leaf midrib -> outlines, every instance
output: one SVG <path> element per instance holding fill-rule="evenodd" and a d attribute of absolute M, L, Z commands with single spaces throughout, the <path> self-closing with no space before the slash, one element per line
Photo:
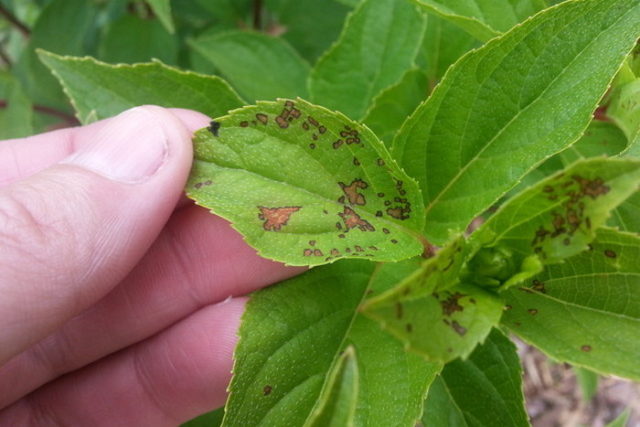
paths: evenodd
<path fill-rule="evenodd" d="M 561 72 L 556 75 L 543 91 L 526 106 L 518 111 L 516 115 L 492 137 L 464 167 L 460 169 L 444 188 L 429 202 L 425 209 L 425 217 L 429 213 L 441 198 L 459 179 L 480 157 L 503 133 L 508 128 L 526 111 L 531 107 L 539 102 L 551 87 L 553 87 L 557 80 L 564 75 L 568 68 L 574 64 L 584 53 L 588 48 L 598 40 L 603 34 L 607 32 L 630 12 L 626 12 L 608 27 L 600 32 L 597 37 L 591 39 L 569 63 L 565 66 Z M 583 12 L 580 16 L 569 22 L 563 28 L 563 29 L 572 24 L 579 19 L 583 18 L 586 12 Z M 553 37 L 556 38 L 560 31 Z M 505 34 L 512 33 L 510 31 Z M 468 121 L 467 123 L 465 130 L 468 125 Z"/>

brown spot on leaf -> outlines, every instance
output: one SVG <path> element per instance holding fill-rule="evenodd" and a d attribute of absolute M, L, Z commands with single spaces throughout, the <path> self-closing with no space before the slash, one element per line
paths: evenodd
<path fill-rule="evenodd" d="M 407 214 L 410 212 L 410 208 L 407 208 L 397 207 L 395 208 L 388 208 L 386 211 L 388 215 L 394 218 L 401 220 L 405 220 L 411 217 Z"/>
<path fill-rule="evenodd" d="M 257 113 L 256 116 L 255 116 L 258 121 L 265 125 L 267 124 L 268 120 L 268 116 L 265 114 L 261 113 Z"/>
<path fill-rule="evenodd" d="M 314 252 L 310 249 L 305 249 L 303 252 L 303 256 L 311 256 L 313 253 Z"/>
<path fill-rule="evenodd" d="M 263 389 L 263 395 L 265 396 L 269 395 L 272 391 L 272 386 L 268 385 L 265 385 Z"/>
<path fill-rule="evenodd" d="M 310 246 L 315 246 L 316 242 L 315 240 L 311 240 L 308 242 Z"/>
<path fill-rule="evenodd" d="M 391 243 L 396 244 L 399 242 L 395 239 L 391 239 Z"/>
<path fill-rule="evenodd" d="M 345 234 L 339 234 L 338 237 L 341 238 L 345 238 L 346 237 Z"/>
<path fill-rule="evenodd" d="M 467 330 L 467 329 L 454 320 L 455 321 L 451 322 L 451 326 L 456 333 L 461 336 L 463 336 L 466 334 Z"/>
<path fill-rule="evenodd" d="M 314 256 L 323 256 L 323 254 L 321 250 L 319 249 L 315 249 L 313 252 Z"/>
<path fill-rule="evenodd" d="M 533 287 L 532 285 L 533 290 L 534 290 L 541 293 L 546 293 L 545 286 L 546 285 L 542 282 L 536 279 L 537 280 L 533 280 Z"/>
<path fill-rule="evenodd" d="M 458 311 L 462 312 L 464 309 L 458 302 L 461 298 L 465 296 L 465 295 L 458 292 L 454 293 L 455 294 L 450 294 L 448 298 L 444 300 L 440 301 L 441 307 L 442 307 L 443 315 L 450 316 L 454 313 Z"/>
<path fill-rule="evenodd" d="M 355 245 L 354 248 L 356 251 L 357 252 L 364 252 L 364 250 L 361 246 L 357 245 Z"/>
<path fill-rule="evenodd" d="M 507 311 L 512 309 L 512 306 L 510 305 L 505 305 L 504 307 L 504 311 Z"/>
<path fill-rule="evenodd" d="M 412 333 L 413 329 L 413 327 L 411 323 L 407 323 L 405 327 L 405 328 L 408 333 Z"/>
<path fill-rule="evenodd" d="M 215 121 L 211 121 L 209 127 L 208 125 L 208 130 L 214 135 L 212 136 L 218 137 L 219 131 L 221 125 L 219 122 Z"/>
<path fill-rule="evenodd" d="M 353 159 L 353 164 L 356 166 L 360 166 L 361 163 L 360 162 L 355 156 Z"/>
<path fill-rule="evenodd" d="M 384 160 L 380 158 L 378 158 L 376 162 L 378 166 L 384 166 L 385 164 Z"/>
<path fill-rule="evenodd" d="M 581 347 L 581 351 L 586 352 L 590 352 L 592 349 L 593 348 L 589 345 L 582 345 Z"/>
<path fill-rule="evenodd" d="M 608 249 L 604 251 L 605 256 L 611 258 L 616 258 L 617 256 L 616 252 L 612 250 Z"/>
<path fill-rule="evenodd" d="M 375 231 L 375 229 L 370 223 L 363 219 L 352 209 L 346 206 L 345 205 L 343 212 L 338 214 L 342 219 L 348 231 L 356 227 L 362 231 Z"/>
<path fill-rule="evenodd" d="M 384 234 L 389 234 L 390 232 L 387 228 L 383 228 L 382 230 Z"/>
<path fill-rule="evenodd" d="M 335 257 L 335 256 L 339 256 L 340 255 L 340 251 L 338 249 L 334 248 L 330 251 L 331 255 Z"/>
<path fill-rule="evenodd" d="M 527 310 L 529 314 L 534 315 L 536 315 L 538 312 L 538 310 L 534 308 L 532 308 Z"/>
<path fill-rule="evenodd" d="M 596 178 L 592 180 L 587 179 L 579 176 L 575 175 L 571 177 L 579 184 L 581 189 L 581 193 L 594 199 L 602 195 L 607 194 L 610 190 L 609 186 L 604 185 L 604 181 L 600 178 Z"/>
<path fill-rule="evenodd" d="M 354 179 L 348 186 L 342 182 L 338 183 L 345 195 L 348 199 L 350 204 L 355 205 L 366 205 L 365 195 L 359 193 L 358 190 L 360 189 L 364 190 L 364 189 L 368 188 L 368 184 L 360 179 Z"/>
<path fill-rule="evenodd" d="M 248 127 L 249 125 L 248 121 L 243 121 L 239 123 L 240 127 Z"/>
<path fill-rule="evenodd" d="M 287 224 L 292 214 L 300 210 L 301 206 L 282 207 L 270 208 L 262 206 L 258 206 L 260 213 L 258 214 L 258 218 L 264 221 L 263 228 L 267 231 L 279 231 L 282 227 Z"/>

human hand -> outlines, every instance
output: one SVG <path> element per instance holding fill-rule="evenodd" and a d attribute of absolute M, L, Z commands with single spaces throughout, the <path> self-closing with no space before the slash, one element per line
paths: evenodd
<path fill-rule="evenodd" d="M 116 117 L 82 127 L 61 130 L 18 140 L 0 141 L 0 365 L 0 425 L 176 425 L 225 402 L 239 320 L 245 304 L 244 294 L 302 271 L 257 257 L 227 222 L 180 198 L 192 161 L 191 132 L 208 124 L 208 119 L 199 113 L 148 106 L 132 109 Z"/>

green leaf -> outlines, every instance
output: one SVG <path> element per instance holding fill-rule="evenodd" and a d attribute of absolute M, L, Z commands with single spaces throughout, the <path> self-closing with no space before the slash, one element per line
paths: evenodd
<path fill-rule="evenodd" d="M 577 162 L 563 171 L 544 180 L 509 200 L 482 226 L 473 234 L 470 244 L 483 247 L 474 260 L 491 250 L 501 252 L 509 266 L 505 275 L 500 277 L 470 267 L 470 272 L 477 280 L 483 277 L 495 279 L 495 285 L 511 286 L 539 272 L 542 264 L 555 263 L 585 250 L 587 246 L 595 237 L 596 230 L 605 223 L 611 211 L 636 191 L 640 178 L 640 161 L 611 158 L 594 158 Z M 521 276 L 515 273 L 524 272 Z"/>
<path fill-rule="evenodd" d="M 373 101 L 371 107 L 362 121 L 377 135 L 384 141 L 390 144 L 394 136 L 406 118 L 427 96 L 428 90 L 428 83 L 425 73 L 417 69 L 413 69 L 406 72 L 401 81 L 381 92 Z"/>
<path fill-rule="evenodd" d="M 313 102 L 342 112 L 354 120 L 362 118 L 368 109 L 373 98 L 382 90 L 399 81 L 402 76 L 412 65 L 417 54 L 425 28 L 425 20 L 416 7 L 407 0 L 364 0 L 348 17 L 340 38 L 328 52 L 321 57 L 311 73 L 309 81 L 309 91 Z"/>
<path fill-rule="evenodd" d="M 522 390 L 522 371 L 515 345 L 497 329 L 493 329 L 485 342 L 477 347 L 466 361 L 454 360 L 446 365 L 439 377 L 439 381 L 434 383 L 429 391 L 422 420 L 425 426 L 434 427 L 469 426 L 529 426 L 528 418 L 524 405 L 524 398 Z"/>
<path fill-rule="evenodd" d="M 319 399 L 316 408 L 311 414 L 305 425 L 308 427 L 336 427 L 353 426 L 355 417 L 356 406 L 358 394 L 358 368 L 354 347 L 348 347 L 340 357 L 330 373 L 322 394 Z"/>
<path fill-rule="evenodd" d="M 594 120 L 589 125 L 583 136 L 579 140 L 564 151 L 559 154 L 565 167 L 580 159 L 600 156 L 604 155 L 611 156 L 619 155 L 627 146 L 627 140 L 623 132 L 613 123 Z"/>
<path fill-rule="evenodd" d="M 578 367 L 573 367 L 574 372 L 576 376 L 576 379 L 580 387 L 583 401 L 588 404 L 591 400 L 596 394 L 598 389 L 598 382 L 599 378 L 598 374 L 594 372 L 584 368 Z"/>
<path fill-rule="evenodd" d="M 480 40 L 488 40 L 508 30 L 514 26 L 547 6 L 543 0 L 415 0 L 425 11 L 435 14 L 459 26 Z"/>
<path fill-rule="evenodd" d="M 29 99 L 24 92 L 19 82 L 11 75 L 5 72 L 0 72 L 0 97 L 6 104 L 0 111 L 0 139 L 4 139 L 24 137 L 33 134 L 33 128 L 32 124 L 33 118 L 32 105 Z"/>
<path fill-rule="evenodd" d="M 309 71 L 309 66 L 285 40 L 259 33 L 233 31 L 200 38 L 189 42 L 192 47 L 210 61 L 235 88 L 249 100 L 270 100 L 280 97 L 306 97 L 306 81 Z"/>
<path fill-rule="evenodd" d="M 247 242 L 258 250 L 260 255 L 293 265 L 318 265 L 342 258 L 367 257 L 371 260 L 396 261 L 420 254 L 423 250 L 419 233 L 423 224 L 421 196 L 416 184 L 395 163 L 382 144 L 371 131 L 341 115 L 303 101 L 280 100 L 276 102 L 263 102 L 237 110 L 216 121 L 214 134 L 208 128 L 198 131 L 194 140 L 195 160 L 186 193 L 199 204 L 234 223 L 234 227 L 244 235 Z"/>
<path fill-rule="evenodd" d="M 411 299 L 403 299 L 395 294 L 389 297 L 375 298 L 366 302 L 361 309 L 365 315 L 377 321 L 381 327 L 402 342 L 408 350 L 419 354 L 429 361 L 436 362 L 448 362 L 458 357 L 466 358 L 480 342 L 484 341 L 493 326 L 499 322 L 503 307 L 502 301 L 496 296 L 477 287 L 464 284 L 459 284 L 444 291 L 433 293 L 429 295 Z"/>
<path fill-rule="evenodd" d="M 526 341 L 536 346 L 553 358 L 605 374 L 612 374 L 636 380 L 640 379 L 640 279 L 640 236 L 602 228 L 588 251 L 567 259 L 564 263 L 548 266 L 546 270 L 531 281 L 531 288 L 512 289 L 504 293 L 508 308 L 503 317 L 503 324 Z"/>
<path fill-rule="evenodd" d="M 426 202 L 426 238 L 441 245 L 451 235 L 457 235 L 479 214 L 488 208 L 530 170 L 545 159 L 567 147 L 580 136 L 587 126 L 598 103 L 623 60 L 640 33 L 640 5 L 638 0 L 587 0 L 567 2 L 543 12 L 463 58 L 454 65 L 426 102 L 422 104 L 404 124 L 394 141 L 394 154 L 408 173 L 420 182 Z"/>
<path fill-rule="evenodd" d="M 219 408 L 219 409 L 202 415 L 187 422 L 183 423 L 181 427 L 216 427 L 221 426 L 224 415 L 224 408 Z"/>
<path fill-rule="evenodd" d="M 169 64 L 176 64 L 178 52 L 178 39 L 167 32 L 165 28 L 156 20 L 143 19 L 135 15 L 127 14 L 109 24 L 105 33 L 100 41 L 99 50 L 99 56 L 103 61 L 118 63 L 116 62 L 129 63 L 150 61 L 154 58 Z"/>
<path fill-rule="evenodd" d="M 338 38 L 349 8 L 336 1 L 298 0 L 266 0 L 265 4 L 269 12 L 273 14 L 279 25 L 274 28 L 283 31 L 282 37 L 286 40 L 307 60 L 315 62 L 320 55 Z"/>
<path fill-rule="evenodd" d="M 79 119 L 84 123 L 113 116 L 129 108 L 143 104 L 155 104 L 160 106 L 192 109 L 213 117 L 223 115 L 229 110 L 240 106 L 244 103 L 224 80 L 213 76 L 206 76 L 190 72 L 184 72 L 157 62 L 133 65 L 110 65 L 91 58 L 64 57 L 40 50 L 40 58 L 52 71 L 62 84 L 73 104 Z"/>
<path fill-rule="evenodd" d="M 619 227 L 619 228 L 624 231 L 640 233 L 640 215 L 637 214 L 640 212 L 640 193 L 636 192 L 615 210 L 609 224 Z"/>
<path fill-rule="evenodd" d="M 36 54 L 36 49 L 44 49 L 60 54 L 79 55 L 84 54 L 87 50 L 86 42 L 95 30 L 93 23 L 97 10 L 93 2 L 82 0 L 52 0 L 42 11 L 32 29 L 29 41 L 13 70 L 13 74 L 18 78 L 32 101 L 39 104 L 54 108 L 58 108 L 65 111 L 69 109 L 68 103 L 58 83 L 48 70 L 40 62 Z"/>
<path fill-rule="evenodd" d="M 362 426 L 411 426 L 421 414 L 423 400 L 428 386 L 440 369 L 440 365 L 427 363 L 419 357 L 405 352 L 402 345 L 382 331 L 371 321 L 359 314 L 357 308 L 365 294 L 382 292 L 397 282 L 417 265 L 414 261 L 376 266 L 372 263 L 360 261 L 345 261 L 314 269 L 300 276 L 254 294 L 247 306 L 240 329 L 240 339 L 235 355 L 234 375 L 230 388 L 230 395 L 226 410 L 225 426 L 280 425 L 304 425 L 319 398 L 329 387 L 327 379 L 334 368 L 341 351 L 352 345 L 358 356 L 358 392 L 354 425 Z"/>
<path fill-rule="evenodd" d="M 175 30 L 173 22 L 171 15 L 171 7 L 170 0 L 146 0 L 159 20 L 169 33 L 173 34 Z"/>
<path fill-rule="evenodd" d="M 421 67 L 426 71 L 429 82 L 430 89 L 436 86 L 450 66 L 454 63 L 464 54 L 473 48 L 479 45 L 476 39 L 457 26 L 444 19 L 436 15 L 430 15 L 427 21 L 427 27 L 422 45 L 417 61 Z"/>
<path fill-rule="evenodd" d="M 636 79 L 615 89 L 606 111 L 607 116 L 624 132 L 630 145 L 624 154 L 628 156 L 640 157 L 640 79 Z"/>

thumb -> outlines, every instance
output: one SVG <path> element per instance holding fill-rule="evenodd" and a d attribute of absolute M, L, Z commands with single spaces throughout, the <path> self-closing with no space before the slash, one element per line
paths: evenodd
<path fill-rule="evenodd" d="M 158 107 L 146 106 L 132 109 L 104 122 L 87 136 L 86 128 L 76 134 L 88 141 L 73 141 L 81 148 L 59 163 L 26 179 L 0 189 L 0 326 L 0 364 L 59 327 L 66 320 L 86 308 L 113 288 L 133 267 L 147 250 L 170 216 L 181 193 L 188 174 L 192 157 L 190 134 L 183 124 L 169 111 Z"/>

